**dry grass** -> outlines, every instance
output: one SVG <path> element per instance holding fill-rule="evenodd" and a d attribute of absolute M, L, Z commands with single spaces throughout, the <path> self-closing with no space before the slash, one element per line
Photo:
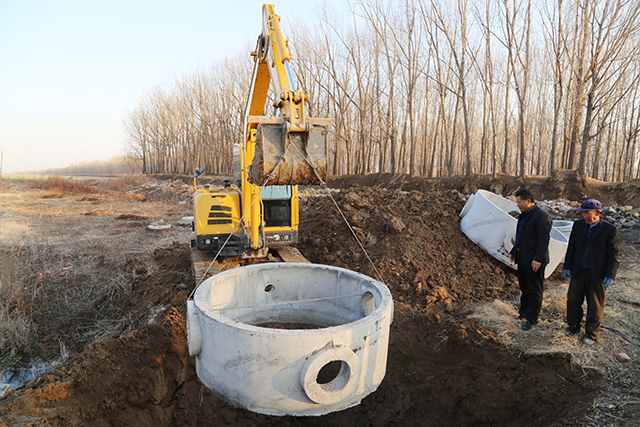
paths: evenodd
<path fill-rule="evenodd" d="M 145 196 L 138 193 L 135 190 L 150 183 L 156 182 L 155 179 L 147 176 L 125 176 L 121 177 L 108 179 L 85 179 L 81 180 L 72 178 L 52 177 L 29 181 L 32 188 L 45 192 L 38 198 L 49 199 L 61 198 L 67 195 L 77 196 L 84 195 L 83 201 L 88 201 L 99 200 L 95 198 L 87 197 L 85 195 L 95 195 L 109 192 L 114 193 L 118 193 L 123 197 L 140 201 L 145 200 Z"/>
<path fill-rule="evenodd" d="M 127 314 L 122 311 L 133 292 L 136 280 L 140 279 L 128 266 L 129 260 L 152 253 L 155 248 L 168 246 L 175 241 L 188 242 L 191 234 L 177 226 L 162 232 L 150 232 L 145 228 L 149 223 L 162 219 L 171 224 L 189 212 L 191 207 L 171 203 L 141 202 L 125 193 L 91 192 L 89 184 L 73 185 L 63 179 L 50 179 L 41 183 L 25 182 L 1 183 L 0 196 L 0 367 L 8 365 L 23 357 L 29 357 L 34 349 L 33 343 L 52 336 L 53 347 L 75 352 L 93 341 L 128 332 L 136 325 L 148 321 L 148 313 Z M 128 188 L 139 181 L 111 179 L 112 188 Z M 40 192 L 62 194 L 61 198 L 38 198 Z M 166 214 L 175 210 L 175 219 Z"/>
<path fill-rule="evenodd" d="M 0 371 L 12 366 L 21 359 L 22 355 L 29 353 L 37 338 L 36 326 L 28 315 L 16 314 L 9 314 L 5 304 L 0 304 Z"/>
<path fill-rule="evenodd" d="M 602 330 L 598 343 L 592 347 L 584 345 L 581 341 L 582 335 L 578 334 L 572 337 L 566 337 L 562 333 L 566 327 L 566 294 L 569 284 L 555 281 L 550 283 L 545 293 L 540 322 L 529 332 L 521 331 L 522 321 L 518 320 L 516 302 L 494 301 L 477 306 L 470 316 L 477 319 L 482 325 L 492 328 L 505 343 L 521 352 L 529 354 L 542 354 L 563 353 L 570 354 L 574 363 L 583 367 L 595 369 L 610 377 L 620 375 L 624 371 L 637 368 L 634 363 L 623 365 L 616 358 L 616 353 L 625 352 L 637 361 L 640 355 L 640 348 L 633 346 L 608 330 Z M 640 294 L 630 283 L 616 282 L 617 288 L 612 288 L 609 293 L 602 324 L 621 331 L 637 341 L 640 324 L 640 315 L 637 308 L 629 308 L 619 301 L 620 296 L 638 298 Z M 583 308 L 586 314 L 586 303 Z"/>
<path fill-rule="evenodd" d="M 81 247 L 45 245 L 25 245 L 4 253 L 2 257 L 2 265 L 7 267 L 7 274 L 4 267 L 0 296 L 5 307 L 2 325 L 24 325 L 24 320 L 16 324 L 17 319 L 28 319 L 27 323 L 36 327 L 24 332 L 33 335 L 26 341 L 31 342 L 51 334 L 62 334 L 66 345 L 72 350 L 77 350 L 96 339 L 128 328 L 122 320 L 122 304 L 133 294 L 133 283 L 122 274 L 114 274 L 113 271 L 124 270 L 124 260 L 120 254 L 110 251 L 98 244 L 96 253 L 88 253 Z M 2 328 L 3 335 L 0 339 L 10 339 L 10 330 Z M 15 353 L 29 348 L 23 345 L 16 348 Z"/>
<path fill-rule="evenodd" d="M 148 176 L 138 175 L 131 175 L 102 181 L 99 186 L 104 189 L 109 191 L 113 191 L 125 193 L 131 190 L 141 186 L 153 180 L 154 179 Z"/>
<path fill-rule="evenodd" d="M 21 241 L 24 237 L 28 233 L 30 228 L 28 223 L 13 221 L 4 221 L 2 227 L 0 227 L 0 242 L 3 242 L 7 245 L 12 246 L 19 245 Z"/>
<path fill-rule="evenodd" d="M 66 179 L 59 177 L 51 177 L 41 181 L 32 181 L 32 187 L 36 189 L 53 192 L 59 194 L 69 194 L 73 195 L 90 194 L 98 193 L 99 189 L 76 180 Z"/>

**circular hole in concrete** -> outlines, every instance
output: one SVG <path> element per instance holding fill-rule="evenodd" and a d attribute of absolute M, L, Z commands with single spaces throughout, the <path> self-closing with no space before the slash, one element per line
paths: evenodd
<path fill-rule="evenodd" d="M 339 360 L 334 360 L 323 366 L 318 373 L 316 380 L 321 386 L 329 391 L 335 392 L 341 390 L 347 383 L 350 377 L 350 370 L 349 366 L 346 362 Z"/>
<path fill-rule="evenodd" d="M 274 291 L 275 289 L 274 285 L 270 284 L 269 284 L 264 288 L 265 292 L 270 293 Z"/>
<path fill-rule="evenodd" d="M 365 316 L 367 316 L 374 312 L 376 308 L 375 299 L 374 295 L 370 292 L 366 291 L 363 295 L 361 303 L 362 305 L 363 311 Z"/>

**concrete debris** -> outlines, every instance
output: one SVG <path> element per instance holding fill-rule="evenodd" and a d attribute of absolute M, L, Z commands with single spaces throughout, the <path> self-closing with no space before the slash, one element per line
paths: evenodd
<path fill-rule="evenodd" d="M 180 221 L 178 221 L 178 225 L 180 226 L 187 227 L 191 227 L 192 223 L 193 223 L 194 217 L 192 216 L 184 216 L 186 217 L 182 217 Z"/>
<path fill-rule="evenodd" d="M 613 224 L 620 229 L 640 229 L 640 208 L 627 205 L 623 206 L 609 206 L 604 208 L 601 212 L 601 217 L 605 220 Z M 581 219 L 581 213 L 579 210 L 580 202 L 576 202 L 565 200 L 545 200 L 537 203 L 549 212 L 554 219 L 571 220 Z"/>
<path fill-rule="evenodd" d="M 160 220 L 146 226 L 150 230 L 158 231 L 156 230 L 165 230 L 171 228 L 171 224 L 166 224 L 164 220 Z"/>

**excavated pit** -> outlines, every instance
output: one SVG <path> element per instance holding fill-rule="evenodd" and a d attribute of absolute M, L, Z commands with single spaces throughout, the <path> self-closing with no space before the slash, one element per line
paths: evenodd
<path fill-rule="evenodd" d="M 256 425 L 268 426 L 333 425 L 375 426 L 398 425 L 500 425 L 505 426 L 580 425 L 580 418 L 589 408 L 604 383 L 599 373 L 573 365 L 567 356 L 561 354 L 534 356 L 514 352 L 491 330 L 468 318 L 469 310 L 475 303 L 495 300 L 514 301 L 518 294 L 515 274 L 468 240 L 460 230 L 458 215 L 465 201 L 455 192 L 408 192 L 362 187 L 345 191 L 335 196 L 393 295 L 395 304 L 386 375 L 379 387 L 356 407 L 319 417 L 275 417 L 257 414 L 231 406 L 206 389 L 196 377 L 194 359 L 188 355 L 185 303 L 195 284 L 190 276 L 189 244 L 177 244 L 155 252 L 153 259 L 131 257 L 127 268 L 132 272 L 149 271 L 136 280 L 136 294 L 122 310 L 126 313 L 138 312 L 151 304 L 165 309 L 154 323 L 141 326 L 117 339 L 109 338 L 89 346 L 47 376 L 30 382 L 20 396 L 0 402 L 0 413 L 5 424 L 20 426 L 16 417 L 44 417 L 51 426 L 84 425 L 145 426 Z M 308 197 L 301 202 L 300 250 L 311 262 L 339 266 L 376 276 L 328 197 Z M 336 372 L 328 372 L 329 382 Z"/>
<path fill-rule="evenodd" d="M 216 425 L 309 426 L 342 425 L 365 426 L 410 425 L 449 426 L 453 425 L 522 426 L 553 425 L 580 425 L 576 420 L 597 394 L 602 381 L 596 372 L 576 368 L 565 355 L 530 356 L 508 350 L 491 331 L 483 328 L 455 308 L 448 311 L 441 301 L 419 310 L 417 298 L 404 297 L 404 302 L 396 303 L 394 321 L 391 325 L 387 372 L 377 391 L 364 398 L 359 406 L 318 417 L 276 417 L 258 414 L 230 405 L 205 388 L 195 376 L 195 367 L 187 352 L 184 317 L 172 309 L 161 324 L 145 326 L 118 340 L 109 340 L 89 346 L 71 365 L 50 373 L 52 383 L 35 386 L 35 392 L 14 403 L 14 407 L 27 412 L 42 411 L 37 405 L 55 406 L 56 414 L 50 421 L 52 426 L 83 425 L 134 425 L 143 427 Z M 188 275 L 189 247 L 185 245 L 171 248 L 161 253 L 158 272 L 140 285 L 140 292 L 157 294 L 163 289 L 167 299 L 175 282 L 168 282 L 167 269 Z M 391 291 L 398 296 L 406 296 L 405 291 L 391 281 Z M 336 373 L 327 372 L 317 382 L 331 381 Z M 50 385 L 59 385 L 67 397 L 59 401 L 60 390 Z M 188 295 L 183 293 L 173 303 L 185 302 Z"/>

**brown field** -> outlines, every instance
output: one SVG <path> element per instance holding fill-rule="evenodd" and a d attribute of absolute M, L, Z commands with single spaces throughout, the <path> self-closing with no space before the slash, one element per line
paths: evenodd
<path fill-rule="evenodd" d="M 0 426 L 153 426 L 250 425 L 273 426 L 333 425 L 382 426 L 390 425 L 633 426 L 640 424 L 640 369 L 638 348 L 610 331 L 603 331 L 601 341 L 592 349 L 562 335 L 566 284 L 557 272 L 548 280 L 541 322 L 531 333 L 523 333 L 516 318 L 517 283 L 514 272 L 484 253 L 461 233 L 458 215 L 466 195 L 481 187 L 507 195 L 522 185 L 530 186 L 539 198 L 580 200 L 586 196 L 599 198 L 609 205 L 640 205 L 639 183 L 607 184 L 582 180 L 571 172 L 547 178 L 474 177 L 437 180 L 383 176 L 331 178 L 334 195 L 395 298 L 395 317 L 391 332 L 387 374 L 380 387 L 357 407 L 320 417 L 268 417 L 231 407 L 202 386 L 196 377 L 193 358 L 188 356 L 185 325 L 185 301 L 196 285 L 190 267 L 190 228 L 179 225 L 181 217 L 191 215 L 189 181 L 170 177 L 103 181 L 47 180 L 0 180 L 0 368 L 15 367 L 26 360 L 55 361 L 56 368 L 31 380 L 0 400 Z M 310 261 L 341 266 L 373 276 L 374 272 L 323 189 L 302 189 L 299 249 Z M 623 231 L 622 264 L 615 284 L 609 291 L 604 323 L 640 342 L 640 248 L 637 227 Z M 146 225 L 162 222 L 173 226 L 168 230 L 150 231 Z M 632 361 L 620 364 L 615 355 L 625 351 Z"/>

